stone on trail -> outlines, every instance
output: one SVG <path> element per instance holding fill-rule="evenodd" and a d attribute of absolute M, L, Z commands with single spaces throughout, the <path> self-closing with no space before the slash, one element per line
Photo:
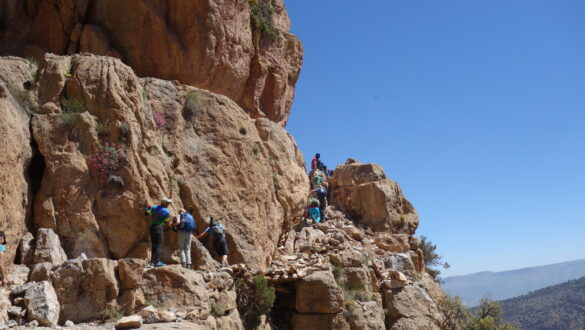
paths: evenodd
<path fill-rule="evenodd" d="M 56 293 L 51 283 L 46 281 L 36 283 L 26 291 L 24 301 L 27 311 L 27 317 L 30 321 L 35 320 L 44 326 L 56 326 L 59 320 L 60 306 Z"/>
<path fill-rule="evenodd" d="M 142 327 L 143 322 L 143 318 L 138 315 L 132 315 L 130 316 L 124 317 L 117 321 L 115 325 L 116 330 L 117 329 L 138 328 Z"/>

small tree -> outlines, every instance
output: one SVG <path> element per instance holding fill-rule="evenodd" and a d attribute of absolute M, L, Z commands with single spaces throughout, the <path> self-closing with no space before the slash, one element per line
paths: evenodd
<path fill-rule="evenodd" d="M 517 330 L 517 328 L 509 323 L 502 321 L 503 310 L 500 304 L 496 301 L 491 300 L 489 296 L 484 296 L 480 301 L 479 306 L 474 309 L 473 315 L 465 328 L 467 330 Z"/>
<path fill-rule="evenodd" d="M 428 274 L 432 276 L 435 281 L 440 282 L 440 278 L 441 270 L 432 267 L 439 266 L 445 268 L 445 269 L 451 267 L 447 262 L 441 263 L 442 256 L 441 256 L 436 252 L 437 246 L 430 241 L 426 236 L 421 236 L 420 248 L 423 252 L 426 271 Z"/>
<path fill-rule="evenodd" d="M 446 330 L 454 330 L 463 329 L 470 319 L 471 315 L 468 309 L 463 306 L 459 297 L 454 297 L 446 296 L 437 302 L 438 307 L 443 316 L 443 319 L 440 325 L 440 328 Z"/>

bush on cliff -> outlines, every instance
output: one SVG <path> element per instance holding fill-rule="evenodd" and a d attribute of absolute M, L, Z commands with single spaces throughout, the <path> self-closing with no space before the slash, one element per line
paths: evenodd
<path fill-rule="evenodd" d="M 250 12 L 252 23 L 255 28 L 260 29 L 262 37 L 272 41 L 275 40 L 278 34 L 272 23 L 273 10 L 272 6 L 268 2 L 261 0 L 249 0 L 250 8 Z"/>
<path fill-rule="evenodd" d="M 449 268 L 450 266 L 447 262 L 441 263 L 442 256 L 441 256 L 436 252 L 437 246 L 430 241 L 426 236 L 421 236 L 420 248 L 423 252 L 426 272 L 433 277 L 436 281 L 440 282 L 441 280 L 439 276 L 441 272 L 440 270 L 432 267 L 439 266 L 445 268 Z"/>
<path fill-rule="evenodd" d="M 261 316 L 269 314 L 272 309 L 276 298 L 275 289 L 274 287 L 269 285 L 265 277 L 261 275 L 258 275 L 253 278 L 252 283 L 248 283 L 240 279 L 238 279 L 236 283 L 237 299 L 237 307 L 244 325 L 248 329 L 253 329 L 260 325 Z"/>

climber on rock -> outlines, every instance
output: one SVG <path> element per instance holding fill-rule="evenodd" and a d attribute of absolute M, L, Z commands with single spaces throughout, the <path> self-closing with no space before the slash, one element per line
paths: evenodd
<path fill-rule="evenodd" d="M 145 216 L 149 216 L 150 220 L 151 254 L 151 260 L 148 266 L 155 267 L 165 266 L 165 264 L 160 261 L 160 250 L 164 241 L 164 227 L 171 218 L 168 208 L 173 200 L 167 198 L 163 198 L 160 203 L 160 205 L 150 206 L 146 206 L 144 210 Z"/>
<path fill-rule="evenodd" d="M 322 186 L 314 190 L 314 194 L 318 200 L 319 202 L 319 207 L 321 219 L 321 221 L 325 221 L 325 211 L 328 204 L 327 197 L 328 191 Z"/>
<path fill-rule="evenodd" d="M 192 232 L 196 229 L 196 224 L 192 214 L 193 214 L 193 209 L 194 208 L 190 207 L 186 209 L 188 210 L 180 209 L 179 214 L 175 217 L 172 224 L 173 230 L 178 231 L 178 245 L 180 252 L 180 257 L 181 263 L 183 267 L 188 269 L 192 269 L 191 258 L 191 250 Z"/>
<path fill-rule="evenodd" d="M 197 235 L 197 239 L 203 238 L 207 234 L 211 233 L 213 240 L 213 244 L 215 249 L 217 253 L 221 259 L 221 267 L 230 267 L 227 261 L 228 253 L 229 253 L 227 243 L 225 236 L 225 228 L 220 222 L 214 221 L 213 217 L 208 217 L 207 222 L 208 226 L 203 232 Z"/>
<path fill-rule="evenodd" d="M 1 282 L 0 282 L 2 286 L 6 286 L 8 282 L 7 283 L 7 278 L 5 268 L 5 258 L 6 246 L 5 248 L 6 242 L 6 236 L 4 231 L 0 231 L 0 268 Z"/>
<path fill-rule="evenodd" d="M 311 169 L 314 170 L 319 168 L 320 160 L 320 153 L 316 153 L 315 157 L 312 159 L 311 164 Z"/>
<path fill-rule="evenodd" d="M 311 180 L 312 188 L 315 189 L 320 188 L 318 187 L 325 186 L 325 188 L 327 184 L 324 179 L 320 172 L 315 172 Z"/>
<path fill-rule="evenodd" d="M 309 209 L 309 218 L 313 220 L 313 223 L 317 224 L 320 223 L 321 217 L 320 211 L 319 208 L 319 202 L 315 200 L 314 201 L 313 200 Z"/>

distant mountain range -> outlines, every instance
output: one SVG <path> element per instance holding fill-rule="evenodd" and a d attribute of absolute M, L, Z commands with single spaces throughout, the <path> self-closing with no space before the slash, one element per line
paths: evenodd
<path fill-rule="evenodd" d="M 505 313 L 503 318 L 522 329 L 539 330 L 568 330 L 585 329 L 585 276 L 583 278 L 548 287 L 514 298 L 500 301 Z"/>
<path fill-rule="evenodd" d="M 475 306 L 478 302 L 485 294 L 490 293 L 493 300 L 502 300 L 514 297 L 549 286 L 558 284 L 585 276 L 585 259 L 543 266 L 539 266 L 508 271 L 498 272 L 482 272 L 468 275 L 447 277 L 442 285 L 443 289 L 451 296 L 459 296 L 464 304 L 468 306 Z"/>

